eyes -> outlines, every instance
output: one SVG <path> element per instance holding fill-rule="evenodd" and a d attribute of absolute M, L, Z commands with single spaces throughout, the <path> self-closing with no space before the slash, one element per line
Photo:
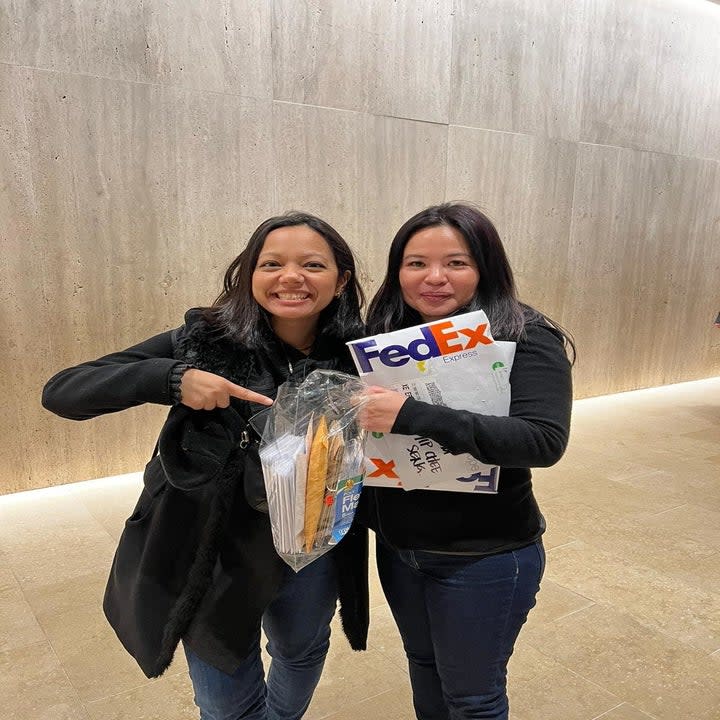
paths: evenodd
<path fill-rule="evenodd" d="M 466 260 L 460 259 L 452 259 L 444 263 L 444 267 L 455 268 L 460 268 L 475 267 L 472 263 Z M 424 260 L 416 259 L 408 260 L 403 263 L 403 267 L 420 269 L 428 267 L 428 265 Z"/>
<path fill-rule="evenodd" d="M 279 260 L 269 259 L 257 263 L 256 270 L 273 270 L 283 268 L 283 265 Z M 324 270 L 328 268 L 328 264 L 318 260 L 310 260 L 303 263 L 300 267 L 313 271 Z"/>

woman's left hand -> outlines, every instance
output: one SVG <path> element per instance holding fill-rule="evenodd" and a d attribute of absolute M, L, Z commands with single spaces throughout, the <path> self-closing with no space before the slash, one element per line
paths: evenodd
<path fill-rule="evenodd" d="M 390 432 L 402 406 L 406 400 L 406 396 L 396 391 L 387 389 L 377 386 L 369 386 L 362 396 L 362 402 L 358 416 L 359 425 L 370 432 Z"/>

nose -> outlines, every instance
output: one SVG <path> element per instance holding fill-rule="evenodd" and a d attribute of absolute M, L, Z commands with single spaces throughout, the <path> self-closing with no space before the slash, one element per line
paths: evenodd
<path fill-rule="evenodd" d="M 303 275 L 299 266 L 292 264 L 288 264 L 283 267 L 280 276 L 280 282 L 288 284 L 303 282 Z"/>
<path fill-rule="evenodd" d="M 425 281 L 430 284 L 437 285 L 441 285 L 445 283 L 447 279 L 445 269 L 442 264 L 435 264 L 429 266 L 425 277 Z"/>

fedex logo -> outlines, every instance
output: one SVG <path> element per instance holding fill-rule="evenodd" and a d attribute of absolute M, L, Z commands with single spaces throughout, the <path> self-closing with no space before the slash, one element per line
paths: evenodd
<path fill-rule="evenodd" d="M 420 337 L 409 342 L 407 346 L 399 345 L 391 345 L 378 349 L 376 341 L 371 339 L 356 342 L 351 345 L 362 374 L 373 372 L 372 360 L 377 359 L 386 366 L 395 367 L 403 366 L 411 360 L 420 361 L 471 349 L 478 345 L 488 345 L 494 342 L 486 333 L 489 324 L 481 323 L 474 328 L 461 328 L 455 329 L 452 321 L 443 321 L 419 328 Z"/>

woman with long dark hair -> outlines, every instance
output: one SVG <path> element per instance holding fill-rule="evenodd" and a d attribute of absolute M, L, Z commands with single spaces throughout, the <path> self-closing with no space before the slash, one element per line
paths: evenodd
<path fill-rule="evenodd" d="M 390 247 L 386 277 L 370 305 L 368 320 L 369 334 L 387 332 L 479 309 L 486 311 L 494 339 L 517 342 L 510 378 L 511 398 L 509 417 L 500 417 L 424 403 L 383 387 L 369 387 L 360 415 L 361 424 L 370 431 L 431 438 L 453 454 L 468 453 L 484 463 L 501 466 L 497 495 L 365 486 L 356 518 L 375 531 L 378 567 L 382 586 L 401 634 L 408 659 L 415 709 L 418 720 L 507 719 L 506 671 L 512 648 L 537 594 L 545 560 L 541 537 L 546 526 L 532 492 L 530 468 L 553 465 L 562 456 L 568 439 L 572 394 L 567 347 L 574 353 L 573 341 L 558 325 L 517 299 L 512 271 L 498 233 L 489 219 L 472 205 L 451 203 L 428 208 L 409 219 L 398 231 Z"/>
<path fill-rule="evenodd" d="M 258 471 L 257 445 L 247 421 L 271 402 L 279 385 L 290 379 L 300 381 L 314 369 L 352 370 L 345 342 L 362 334 L 360 311 L 363 301 L 350 248 L 337 231 L 316 216 L 294 212 L 263 221 L 226 272 L 223 290 L 212 307 L 189 310 L 182 326 L 105 357 L 61 371 L 48 382 L 43 393 L 43 406 L 63 417 L 80 420 L 146 403 L 173 405 L 158 442 L 159 452 L 146 467 L 143 492 L 121 538 L 106 591 L 104 610 L 117 635 L 148 676 L 157 676 L 166 669 L 180 640 L 183 644 L 202 720 L 293 720 L 301 718 L 308 706 L 322 670 L 329 643 L 330 625 L 339 596 L 343 627 L 353 649 L 365 649 L 368 620 L 366 531 L 353 526 L 340 544 L 296 574 L 275 552 L 263 496 L 251 479 Z M 266 634 L 271 662 L 266 681 L 260 654 L 261 625 Z"/>

